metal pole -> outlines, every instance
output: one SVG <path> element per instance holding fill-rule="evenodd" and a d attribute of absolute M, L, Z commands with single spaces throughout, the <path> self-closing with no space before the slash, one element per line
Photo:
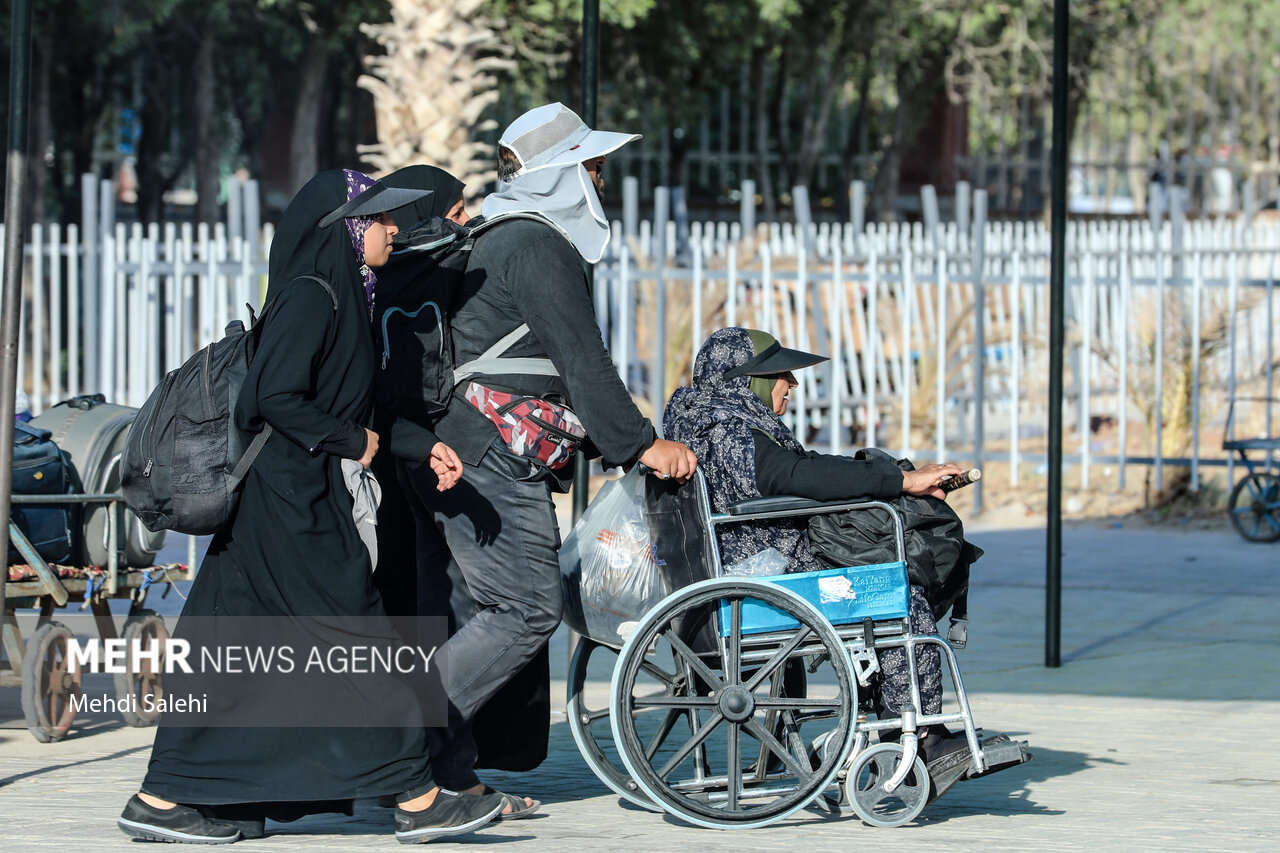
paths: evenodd
<path fill-rule="evenodd" d="M 24 213 L 26 188 L 30 56 L 31 6 L 29 0 L 13 0 L 11 21 L 12 33 L 9 104 L 8 150 L 4 221 L 6 225 L 2 293 L 0 297 L 0 451 L 0 518 L 8 519 L 10 512 L 13 454 L 15 393 L 18 379 L 17 373 L 25 235 Z M 0 577 L 0 626 L 3 625 L 5 610 L 5 577 Z"/>
<path fill-rule="evenodd" d="M 1048 515 L 1047 529 L 1045 666 L 1060 667 L 1061 615 L 1061 534 L 1063 359 L 1064 339 L 1066 207 L 1068 150 L 1067 106 L 1069 0 L 1054 0 L 1054 45 L 1052 147 L 1050 312 L 1049 349 Z"/>
<path fill-rule="evenodd" d="M 985 406 L 987 391 L 985 382 L 986 368 L 985 360 L 986 308 L 985 277 L 985 240 L 988 196 L 986 189 L 980 189 L 973 193 L 973 232 L 970 246 L 972 281 L 974 295 L 975 365 L 974 443 L 973 466 L 981 470 L 985 461 Z M 980 515 L 983 511 L 983 483 L 979 481 L 973 485 L 973 514 Z"/>
<path fill-rule="evenodd" d="M 599 28 L 599 0 L 583 0 L 583 19 L 582 40 L 583 44 L 582 115 L 583 121 L 590 127 L 594 128 L 598 121 L 598 102 Z M 588 503 L 589 479 L 589 464 L 583 453 L 578 452 L 576 457 L 572 491 L 572 517 L 575 524 L 585 511 Z M 588 266 L 586 274 L 589 287 L 594 288 L 594 267 Z"/>

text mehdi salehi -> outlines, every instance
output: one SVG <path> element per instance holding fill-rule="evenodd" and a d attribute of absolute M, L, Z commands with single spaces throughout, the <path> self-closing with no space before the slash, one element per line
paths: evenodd
<path fill-rule="evenodd" d="M 147 694 L 140 698 L 133 694 L 116 697 L 105 696 L 93 697 L 83 694 L 73 694 L 69 699 L 70 708 L 77 714 L 85 712 L 96 713 L 207 713 L 208 694 L 202 694 L 198 697 L 193 694 L 188 694 L 183 697 L 158 696 Z"/>

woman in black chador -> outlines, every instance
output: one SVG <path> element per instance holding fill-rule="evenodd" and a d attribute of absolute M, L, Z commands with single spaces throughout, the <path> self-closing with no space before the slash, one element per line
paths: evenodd
<path fill-rule="evenodd" d="M 377 449 L 377 436 L 365 426 L 371 422 L 371 381 L 376 360 L 368 322 L 377 284 L 373 270 L 386 262 L 397 229 L 388 212 L 419 198 L 423 193 L 389 188 L 356 171 L 334 170 L 318 174 L 295 197 L 284 214 L 271 248 L 268 291 L 260 342 L 239 398 L 236 422 L 246 432 L 260 432 L 267 423 L 275 430 L 247 474 L 235 516 L 212 542 L 176 630 L 221 645 L 241 643 L 226 626 L 238 617 L 271 617 L 263 623 L 286 626 L 317 649 L 397 644 L 372 579 L 372 557 L 353 520 L 353 499 L 344 479 L 343 460 L 358 460 L 366 469 Z M 303 698 L 316 684 L 300 674 L 306 653 L 298 649 L 292 676 L 273 674 L 249 690 L 237 685 L 234 700 L 210 694 L 206 725 L 193 726 L 168 714 L 159 728 L 142 791 L 131 799 L 118 822 L 127 835 L 146 840 L 223 843 L 262 835 L 264 818 L 292 819 L 308 813 L 346 808 L 351 798 L 396 795 L 396 838 L 408 843 L 479 828 L 503 809 L 503 797 L 456 794 L 434 786 L 421 725 L 386 724 L 388 707 L 417 708 L 417 699 L 406 683 L 395 681 L 378 694 L 364 689 L 368 683 L 340 676 L 320 703 Z M 256 704 L 278 713 L 276 727 L 226 727 L 227 715 L 244 714 Z M 294 705 L 279 687 L 291 678 L 302 678 Z M 174 673 L 169 695 L 186 694 L 184 680 Z M 314 716 L 325 707 L 341 708 L 346 719 Z M 288 725 L 290 713 L 307 717 L 306 724 Z"/>

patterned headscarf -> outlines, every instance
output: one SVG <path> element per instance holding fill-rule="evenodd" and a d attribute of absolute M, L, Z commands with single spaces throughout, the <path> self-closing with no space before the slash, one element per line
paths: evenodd
<path fill-rule="evenodd" d="M 365 262 L 365 232 L 377 220 L 373 218 L 349 217 L 345 221 L 357 258 L 360 263 L 360 272 L 362 276 L 369 309 L 372 313 L 374 302 L 374 292 L 377 279 L 371 268 Z M 374 179 L 359 171 L 343 169 L 347 185 L 347 200 L 349 201 L 367 190 L 376 183 Z"/>
<path fill-rule="evenodd" d="M 701 347 L 694 365 L 693 386 L 678 388 L 668 403 L 663 421 L 666 438 L 683 442 L 696 453 L 706 478 L 713 511 L 720 511 L 738 501 L 762 496 L 756 484 L 753 430 L 761 432 L 784 448 L 803 453 L 801 442 L 750 387 L 752 377 L 744 375 L 725 380 L 724 373 L 743 364 L 757 354 L 747 329 L 732 327 L 714 332 Z M 717 529 L 723 564 L 731 566 L 768 548 L 776 549 L 789 559 L 789 571 L 806 571 L 819 568 L 809 548 L 805 525 L 802 520 L 783 519 L 726 524 Z"/>

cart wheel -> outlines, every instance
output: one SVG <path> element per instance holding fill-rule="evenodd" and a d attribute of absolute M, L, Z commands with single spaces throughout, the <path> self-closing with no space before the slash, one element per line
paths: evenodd
<path fill-rule="evenodd" d="M 926 805 L 930 785 L 927 770 L 919 755 L 915 757 L 913 768 L 893 792 L 886 791 L 885 787 L 900 765 L 905 750 L 900 744 L 877 744 L 862 752 L 856 757 L 845 784 L 846 797 L 855 811 L 863 821 L 874 826 L 887 827 L 899 826 L 916 818 Z"/>
<path fill-rule="evenodd" d="M 36 629 L 27 645 L 27 652 L 24 659 L 21 698 L 25 720 L 30 732 L 39 742 L 46 743 L 61 740 L 68 732 L 75 715 L 72 698 L 81 695 L 82 671 L 72 672 L 68 668 L 68 641 L 75 634 L 61 622 L 49 622 Z"/>
<path fill-rule="evenodd" d="M 124 720 L 129 726 L 138 727 L 152 726 L 159 720 L 160 712 L 154 708 L 165 696 L 163 684 L 164 645 L 169 635 L 162 618 L 153 611 L 145 610 L 128 619 L 122 635 L 128 655 L 127 671 L 114 674 L 115 687 Z M 135 658 L 135 640 L 144 650 L 158 645 L 160 650 L 157 661 Z"/>
<path fill-rule="evenodd" d="M 609 708 L 593 708 L 585 693 L 589 664 L 594 660 L 597 666 L 608 665 L 610 675 L 617 658 L 617 651 L 583 636 L 578 642 L 570 664 L 567 703 L 566 711 L 571 731 L 584 760 L 599 779 L 622 798 L 641 808 L 652 811 L 661 811 L 639 789 L 622 764 L 617 752 L 609 722 Z M 658 715 L 651 713 L 656 723 Z"/>
<path fill-rule="evenodd" d="M 695 825 L 714 828 L 763 826 L 783 818 L 814 801 L 831 784 L 853 739 L 856 687 L 848 657 L 835 630 L 813 606 L 787 589 L 764 581 L 736 578 L 703 581 L 669 595 L 643 618 L 621 652 L 612 682 L 611 723 L 620 758 L 641 791 L 665 810 Z M 743 635 L 743 612 L 766 605 L 788 614 L 799 626 L 765 635 Z M 787 662 L 812 660 L 806 689 L 787 696 Z M 833 745 L 814 762 L 809 755 L 809 743 L 826 730 Z M 728 635 L 722 639 L 704 628 L 719 621 L 708 616 L 724 604 Z M 651 719 L 659 711 L 660 726 L 641 728 L 638 721 Z M 658 661 L 673 660 L 669 672 Z"/>
<path fill-rule="evenodd" d="M 1231 521 L 1240 534 L 1249 541 L 1260 542 L 1272 542 L 1280 539 L 1280 477 L 1269 473 L 1254 473 L 1246 476 L 1237 483 L 1231 492 L 1228 504 Z"/>

